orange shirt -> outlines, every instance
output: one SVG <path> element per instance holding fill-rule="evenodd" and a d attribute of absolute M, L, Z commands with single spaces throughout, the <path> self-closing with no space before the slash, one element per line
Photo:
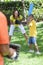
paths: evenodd
<path fill-rule="evenodd" d="M 9 42 L 8 30 L 7 24 L 7 20 L 5 15 L 1 12 L 0 13 L 0 44 L 8 44 Z"/>

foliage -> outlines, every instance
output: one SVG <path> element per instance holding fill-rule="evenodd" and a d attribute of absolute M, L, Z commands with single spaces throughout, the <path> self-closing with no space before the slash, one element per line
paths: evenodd
<path fill-rule="evenodd" d="M 16 61 L 15 61 L 5 58 L 5 65 L 43 65 L 43 23 L 39 22 L 37 25 L 37 35 L 38 33 L 37 37 L 37 41 L 41 54 L 42 55 L 38 55 L 35 53 L 31 53 L 27 52 L 29 51 L 29 49 L 28 45 L 24 37 L 20 31 L 15 31 L 15 32 L 11 40 L 12 43 L 16 43 L 21 45 L 21 48 L 18 60 Z M 29 34 L 29 30 L 28 30 L 27 26 L 23 27 L 25 28 L 27 34 Z M 20 30 L 18 29 L 16 28 L 16 30 Z"/>
<path fill-rule="evenodd" d="M 16 2 L 10 1 L 12 2 L 0 2 L 0 10 L 3 11 L 7 16 L 9 21 L 9 16 L 12 14 L 14 9 L 18 9 L 21 15 L 22 14 L 23 16 L 23 5 L 21 1 L 14 1 Z M 34 7 L 33 12 L 34 16 L 37 21 L 42 20 L 43 20 L 43 0 L 31 0 L 23 2 L 25 3 L 26 15 L 27 17 L 28 15 L 28 11 L 30 2 L 33 2 L 34 3 Z"/>

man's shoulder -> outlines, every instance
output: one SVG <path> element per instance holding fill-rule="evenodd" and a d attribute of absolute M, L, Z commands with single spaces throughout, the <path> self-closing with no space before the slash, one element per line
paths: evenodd
<path fill-rule="evenodd" d="M 11 19 L 13 16 L 14 15 L 10 15 Z"/>
<path fill-rule="evenodd" d="M 13 15 L 11 15 L 10 18 L 10 20 L 13 20 Z"/>
<path fill-rule="evenodd" d="M 23 18 L 23 16 L 21 15 L 19 15 L 20 20 L 24 19 Z"/>
<path fill-rule="evenodd" d="M 19 17 L 24 17 L 21 15 L 19 15 Z"/>

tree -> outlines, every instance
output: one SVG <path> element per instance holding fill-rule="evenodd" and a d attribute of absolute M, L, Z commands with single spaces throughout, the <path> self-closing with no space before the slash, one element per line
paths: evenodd
<path fill-rule="evenodd" d="M 26 22 L 26 14 L 25 7 L 24 0 L 21 0 L 23 5 L 23 8 L 24 18 Z"/>

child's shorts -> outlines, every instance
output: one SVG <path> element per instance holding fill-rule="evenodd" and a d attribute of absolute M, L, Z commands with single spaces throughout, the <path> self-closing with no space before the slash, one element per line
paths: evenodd
<path fill-rule="evenodd" d="M 36 37 L 30 37 L 28 41 L 29 44 L 35 44 L 36 42 Z"/>

